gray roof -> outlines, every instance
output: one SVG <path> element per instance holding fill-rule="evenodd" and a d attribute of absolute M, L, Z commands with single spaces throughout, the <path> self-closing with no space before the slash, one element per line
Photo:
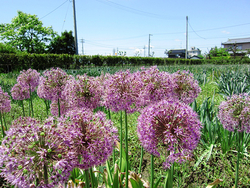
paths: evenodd
<path fill-rule="evenodd" d="M 250 43 L 250 37 L 248 38 L 242 38 L 232 39 L 228 39 L 228 41 L 221 44 L 224 44 L 222 45 L 227 44 L 242 43 Z"/>

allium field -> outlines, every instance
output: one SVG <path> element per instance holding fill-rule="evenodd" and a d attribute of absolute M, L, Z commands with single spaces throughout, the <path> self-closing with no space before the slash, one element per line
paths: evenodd
<path fill-rule="evenodd" d="M 0 160 L 0 186 L 25 188 L 38 187 L 53 187 L 120 188 L 124 187 L 129 188 L 216 187 L 250 187 L 250 162 L 249 158 L 250 132 L 250 65 L 175 65 L 174 66 L 130 67 L 90 67 L 73 70 L 65 70 L 58 68 L 53 68 L 46 70 L 35 70 L 31 69 L 5 74 L 0 74 L 0 126 L 1 131 Z"/>

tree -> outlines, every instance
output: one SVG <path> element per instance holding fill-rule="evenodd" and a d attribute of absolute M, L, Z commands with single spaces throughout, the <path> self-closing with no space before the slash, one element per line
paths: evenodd
<path fill-rule="evenodd" d="M 214 47 L 216 48 L 211 48 L 211 50 L 210 50 L 208 55 L 210 59 L 215 58 L 224 58 L 222 57 L 226 58 L 229 58 L 230 56 L 230 55 L 227 50 L 226 48 L 220 48 Z"/>
<path fill-rule="evenodd" d="M 21 51 L 25 51 L 29 53 L 44 53 L 46 49 L 47 45 L 45 44 L 47 43 L 54 37 L 56 33 L 52 30 L 52 27 L 43 27 L 43 23 L 38 19 L 36 15 L 32 15 L 24 13 L 20 11 L 18 11 L 18 15 L 12 19 L 11 23 L 9 24 L 0 24 L 0 37 L 5 43 L 9 44 L 13 47 Z"/>
<path fill-rule="evenodd" d="M 16 53 L 16 49 L 7 44 L 1 43 L 0 44 L 0 53 Z"/>
<path fill-rule="evenodd" d="M 65 32 L 61 33 L 61 36 L 58 36 L 54 38 L 51 42 L 49 46 L 49 50 L 48 51 L 49 53 L 62 54 L 69 54 L 74 55 L 76 51 L 75 46 L 74 39 L 74 35 L 73 37 L 72 31 L 66 32 L 68 31 L 63 31 Z"/>

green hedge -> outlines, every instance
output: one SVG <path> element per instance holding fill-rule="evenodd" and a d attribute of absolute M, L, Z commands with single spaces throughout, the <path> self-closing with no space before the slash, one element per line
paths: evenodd
<path fill-rule="evenodd" d="M 81 56 L 64 54 L 60 55 L 54 54 L 28 54 L 24 53 L 18 54 L 14 54 L 0 53 L 0 72 L 20 71 L 20 70 L 32 68 L 38 70 L 44 70 L 53 67 L 58 67 L 66 69 L 72 68 L 75 69 L 88 66 L 121 66 L 125 65 L 136 66 L 141 66 L 164 65 L 173 65 L 184 64 L 188 65 L 209 64 L 250 64 L 250 58 L 224 59 L 219 60 L 217 59 L 213 60 L 213 59 L 198 60 L 182 59 L 165 58 L 143 57 L 135 57 L 113 56 L 101 56 L 97 55 L 91 56 Z"/>

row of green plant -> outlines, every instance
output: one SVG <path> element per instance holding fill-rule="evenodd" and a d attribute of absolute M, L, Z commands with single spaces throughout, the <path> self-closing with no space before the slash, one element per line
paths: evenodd
<path fill-rule="evenodd" d="M 194 157 L 184 164 L 175 164 L 173 187 L 199 187 L 213 183 L 209 186 L 211 187 L 219 183 L 218 187 L 232 187 L 235 176 L 237 146 L 235 142 L 237 134 L 224 129 L 222 125 L 218 120 L 217 115 L 218 110 L 217 106 L 224 99 L 219 93 L 223 93 L 224 96 L 229 96 L 228 94 L 238 94 L 243 90 L 237 85 L 244 85 L 244 92 L 249 92 L 249 81 L 247 75 L 248 66 L 239 67 L 233 66 L 228 67 L 218 66 L 216 67 L 207 65 L 198 67 L 193 66 L 159 67 L 160 70 L 169 70 L 170 73 L 180 69 L 190 69 L 199 80 L 199 84 L 203 91 L 197 99 L 192 105 L 193 109 L 197 112 L 203 125 L 201 141 L 197 149 L 195 150 Z M 129 152 L 130 170 L 137 173 L 131 173 L 131 181 L 134 186 L 141 187 L 144 180 L 148 180 L 150 176 L 148 172 L 150 171 L 150 155 L 145 154 L 141 164 L 139 160 L 141 153 L 141 149 L 136 132 L 136 128 L 138 113 L 135 113 L 128 116 L 128 121 L 129 135 L 128 139 L 129 143 Z M 119 163 L 119 161 L 113 161 L 112 157 L 106 164 L 93 170 L 94 172 L 87 172 L 94 176 L 93 180 L 98 182 L 105 181 L 106 187 L 111 186 L 115 181 L 119 181 L 119 173 L 124 170 L 115 167 L 115 163 Z M 241 169 L 241 174 L 239 174 L 239 186 L 248 188 L 250 179 L 248 171 L 250 165 L 247 150 L 249 146 L 249 136 L 246 135 L 243 142 L 245 147 L 240 165 Z M 154 159 L 155 163 L 155 187 L 164 187 L 167 174 L 162 167 L 163 159 Z M 87 73 L 93 75 L 97 75 L 106 72 L 114 73 L 118 69 L 110 68 L 86 68 L 88 69 L 70 70 L 67 72 L 75 75 L 81 73 Z M 44 120 L 47 116 L 45 111 L 40 108 L 46 109 L 44 103 L 34 93 L 32 97 L 34 100 L 34 117 Z M 19 73 L 13 73 L 11 74 L 2 74 L 0 84 L 5 91 L 10 91 Z M 22 106 L 19 102 L 12 100 L 14 108 L 4 119 L 9 126 L 13 120 L 22 115 L 21 110 Z M 85 172 L 78 169 L 72 172 L 70 184 L 79 184 L 79 182 L 86 182 Z M 111 113 L 111 118 L 115 125 L 119 128 L 120 120 L 120 113 Z M 24 101 L 25 113 L 29 114 L 29 101 Z M 225 79 L 228 74 L 236 78 L 242 78 L 235 82 L 230 79 Z M 116 159 L 119 154 L 121 147 L 117 147 L 115 154 Z M 142 181 L 138 174 L 141 171 L 143 179 Z M 232 87 L 226 87 L 229 83 Z M 136 71 L 136 69 L 132 68 L 132 71 Z M 126 158 L 124 153 L 122 157 Z"/>
<path fill-rule="evenodd" d="M 0 72 L 20 71 L 24 69 L 32 68 L 38 70 L 44 70 L 53 67 L 58 67 L 66 69 L 70 68 L 77 69 L 81 67 L 86 67 L 93 66 L 97 67 L 108 66 L 141 66 L 164 65 L 181 65 L 179 64 L 188 65 L 215 64 L 250 64 L 250 58 L 237 59 L 219 60 L 213 60 L 203 59 L 199 60 L 183 59 L 160 58 L 150 57 L 137 57 L 115 56 L 101 56 L 97 55 L 91 56 L 83 56 L 63 54 L 59 55 L 53 54 L 32 54 L 24 53 L 14 54 L 0 53 Z"/>

